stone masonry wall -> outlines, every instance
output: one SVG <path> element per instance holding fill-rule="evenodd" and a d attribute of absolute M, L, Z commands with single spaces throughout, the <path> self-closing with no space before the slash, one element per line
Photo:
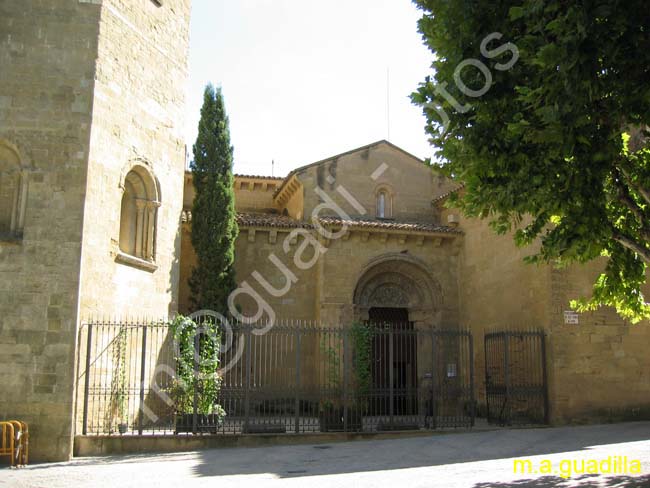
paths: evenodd
<path fill-rule="evenodd" d="M 531 249 L 521 249 L 516 247 L 510 235 L 497 236 L 485 221 L 464 218 L 457 209 L 443 209 L 440 216 L 444 223 L 451 214 L 461 217 L 459 227 L 465 233 L 463 246 L 459 256 L 460 324 L 473 332 L 475 359 L 475 373 L 478 402 L 485 403 L 485 384 L 484 333 L 493 330 L 536 328 L 547 328 L 549 323 L 550 283 L 550 270 L 547 266 L 526 265 L 522 258 L 531 253 Z M 548 380 L 552 385 L 552 376 Z"/>
<path fill-rule="evenodd" d="M 440 296 L 436 297 L 440 303 L 440 307 L 434 311 L 435 317 L 427 317 L 422 327 L 436 326 L 446 328 L 454 328 L 458 326 L 458 287 L 456 271 L 457 265 L 457 244 L 462 237 L 458 236 L 453 240 L 437 241 L 436 237 L 424 237 L 373 233 L 367 234 L 358 230 L 350 233 L 349 238 L 330 241 L 327 252 L 321 257 L 321 261 L 317 267 L 319 275 L 317 291 L 318 295 L 318 318 L 326 322 L 350 324 L 356 318 L 353 312 L 355 290 L 363 273 L 375 260 L 392 257 L 408 257 L 421 264 L 439 287 Z M 416 317 L 410 316 L 409 320 L 420 320 Z"/>
<path fill-rule="evenodd" d="M 85 191 L 100 8 L 95 2 L 72 0 L 24 0 L 0 3 L 0 142 L 14 146 L 18 150 L 29 184 L 23 239 L 12 243 L 0 242 L 0 419 L 17 418 L 29 422 L 31 431 L 30 460 L 63 460 L 71 457 L 75 347 L 84 195 Z"/>
<path fill-rule="evenodd" d="M 564 310 L 570 310 L 569 300 L 589 295 L 593 284 L 603 266 L 604 262 L 593 262 L 586 265 L 552 271 L 552 299 L 550 333 L 553 357 L 550 363 L 555 380 L 551 392 L 551 402 L 554 408 L 554 421 L 563 422 L 603 421 L 642 418 L 650 418 L 650 356 L 647 351 L 650 340 L 650 323 L 643 321 L 634 325 L 624 320 L 612 308 L 603 308 L 593 312 L 582 313 L 578 315 L 579 324 L 564 324 Z"/>
<path fill-rule="evenodd" d="M 318 187 L 351 216 L 360 215 L 359 211 L 352 206 L 344 194 L 337 189 L 342 186 L 365 210 L 365 217 L 372 218 L 376 217 L 376 190 L 384 185 L 392 195 L 392 217 L 396 219 L 432 221 L 431 198 L 446 192 L 450 187 L 448 180 L 437 176 L 420 161 L 386 142 L 380 142 L 360 151 L 355 151 L 297 171 L 297 175 L 304 188 L 304 201 L 303 220 L 310 220 L 313 209 L 323 201 L 322 196 L 315 191 Z M 376 172 L 379 168 L 386 168 L 378 174 Z M 327 215 L 324 210 L 320 215 Z"/>
<path fill-rule="evenodd" d="M 183 201 L 183 182 L 185 166 L 185 145 L 183 137 L 189 39 L 190 0 L 167 0 L 160 7 L 151 1 L 103 0 L 99 43 L 85 217 L 80 312 L 82 318 L 105 315 L 162 318 L 175 312 L 178 305 L 178 288 L 180 249 L 180 219 Z M 144 269 L 117 261 L 120 227 L 122 188 L 125 176 L 135 163 L 146 165 L 155 176 L 160 190 L 160 206 L 157 211 L 155 238 L 155 269 Z"/>
<path fill-rule="evenodd" d="M 647 322 L 631 325 L 620 318 L 613 309 L 603 308 L 595 312 L 579 314 L 579 325 L 564 324 L 564 311 L 570 311 L 569 300 L 589 295 L 594 281 L 603 266 L 602 261 L 560 270 L 547 266 L 526 265 L 522 260 L 532 250 L 516 248 L 511 235 L 496 236 L 485 221 L 461 218 L 460 227 L 465 233 L 459 268 L 461 304 L 461 324 L 471 328 L 475 342 L 475 368 L 479 401 L 484 402 L 484 358 L 483 333 L 488 329 L 524 328 L 528 327 L 543 328 L 547 335 L 547 370 L 549 386 L 550 418 L 553 423 L 630 419 L 650 416 L 650 358 L 647 353 L 647 346 L 650 342 L 650 328 Z M 441 218 L 446 220 L 449 214 L 459 214 L 456 209 L 443 209 Z"/>
<path fill-rule="evenodd" d="M 283 244 L 291 229 L 241 229 L 235 245 L 235 264 L 236 280 L 239 285 L 245 280 L 260 295 L 265 304 L 273 308 L 278 319 L 314 320 L 316 307 L 315 302 L 315 277 L 316 267 L 305 271 L 298 270 L 292 263 L 293 254 L 300 244 L 301 239 L 290 245 L 290 254 L 284 254 Z M 183 225 L 183 252 L 181 261 L 180 312 L 186 314 L 192 312 L 189 287 L 187 282 L 196 261 L 190 238 L 190 225 Z M 273 253 L 298 277 L 297 283 L 293 284 L 285 295 L 276 297 L 268 293 L 251 274 L 256 271 L 273 287 L 280 289 L 284 287 L 286 281 L 282 273 L 268 257 Z M 242 308 L 242 313 L 246 316 L 253 316 L 257 310 L 257 303 L 248 295 L 241 295 L 237 302 Z M 308 261 L 311 256 L 308 251 L 301 257 Z M 264 314 L 264 320 L 269 315 Z"/>
<path fill-rule="evenodd" d="M 236 176 L 235 179 L 235 194 L 237 210 L 243 212 L 273 212 L 277 211 L 273 198 L 274 193 L 281 183 L 282 179 L 261 178 Z"/>

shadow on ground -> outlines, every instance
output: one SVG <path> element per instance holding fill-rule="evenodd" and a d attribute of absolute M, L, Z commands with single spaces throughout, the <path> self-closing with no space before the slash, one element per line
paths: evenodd
<path fill-rule="evenodd" d="M 592 474 L 569 479 L 553 476 L 545 476 L 533 479 L 524 479 L 508 482 L 497 482 L 479 483 L 475 484 L 473 488 L 646 488 L 650 487 L 650 475 L 634 477 L 630 476 L 613 476 L 605 478 Z"/>
<path fill-rule="evenodd" d="M 322 444 L 245 448 L 223 448 L 194 452 L 167 454 L 149 454 L 92 458 L 81 458 L 65 463 L 65 467 L 136 463 L 156 461 L 172 465 L 191 462 L 194 476 L 211 477 L 238 475 L 270 474 L 280 478 L 286 478 L 418 468 L 484 461 L 503 460 L 503 473 L 511 477 L 513 466 L 511 458 L 516 458 L 595 450 L 593 456 L 600 458 L 610 455 L 626 456 L 626 443 L 650 440 L 650 422 L 589 426 L 533 429 L 519 429 L 453 434 L 434 434 L 430 436 Z M 597 479 L 587 475 L 579 478 L 566 479 L 554 476 L 544 476 L 499 483 L 478 483 L 473 488 L 557 487 L 562 488 L 589 487 L 625 488 L 650 487 L 650 476 L 629 477 L 616 475 Z M 29 470 L 44 470 L 61 466 L 61 464 L 31 465 Z M 598 446 L 608 446 L 606 451 Z"/>
<path fill-rule="evenodd" d="M 474 433 L 435 435 L 417 438 L 354 442 L 338 444 L 299 446 L 279 446 L 273 449 L 255 448 L 250 450 L 243 460 L 236 449 L 204 451 L 200 453 L 201 461 L 195 468 L 195 475 L 206 476 L 270 473 L 282 477 L 310 476 L 392 470 L 544 455 L 587 450 L 600 446 L 650 440 L 650 422 L 545 429 L 521 429 Z M 524 480 L 519 484 L 486 484 L 479 488 L 527 486 L 540 487 L 551 486 L 570 487 L 565 479 L 558 477 L 545 477 L 532 480 Z M 625 446 L 613 449 L 611 455 L 625 455 Z M 639 485 L 631 484 L 622 486 L 650 486 L 647 478 Z M 637 483 L 640 478 L 630 477 L 630 483 Z M 512 474 L 512 464 L 508 462 L 508 470 Z M 619 476 L 619 484 L 625 481 Z"/>

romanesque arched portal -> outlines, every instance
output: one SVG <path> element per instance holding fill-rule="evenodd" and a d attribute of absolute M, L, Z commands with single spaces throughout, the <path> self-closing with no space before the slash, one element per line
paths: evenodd
<path fill-rule="evenodd" d="M 399 253 L 390 253 L 371 260 L 364 268 L 357 282 L 354 293 L 353 302 L 355 309 L 355 319 L 364 321 L 369 319 L 369 313 L 372 308 L 402 308 L 408 311 L 409 321 L 413 322 L 416 328 L 423 328 L 436 327 L 440 325 L 443 296 L 440 285 L 427 269 L 425 264 L 411 255 Z"/>
<path fill-rule="evenodd" d="M 440 286 L 427 270 L 425 265 L 411 255 L 390 253 L 368 262 L 356 284 L 353 300 L 356 320 L 365 322 L 373 329 L 371 351 L 371 380 L 373 393 L 368 404 L 369 412 L 374 415 L 390 415 L 413 416 L 422 410 L 421 391 L 422 381 L 431 371 L 432 342 L 419 341 L 417 330 L 432 329 L 440 324 L 442 295 Z"/>

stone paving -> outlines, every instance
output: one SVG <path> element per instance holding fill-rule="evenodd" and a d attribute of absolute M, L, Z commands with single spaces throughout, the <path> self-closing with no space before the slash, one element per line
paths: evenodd
<path fill-rule="evenodd" d="M 637 488 L 650 486 L 650 421 L 593 426 L 502 430 L 497 431 L 434 435 L 423 437 L 308 445 L 218 449 L 184 453 L 93 458 L 79 458 L 67 463 L 33 465 L 23 469 L 0 469 L 0 487 L 41 487 L 45 488 L 72 487 L 158 487 L 176 486 L 185 488 L 204 487 L 353 487 L 417 487 L 519 488 L 582 487 Z M 618 460 L 622 470 L 623 459 L 641 461 L 641 474 L 635 475 L 622 473 L 596 474 L 579 473 L 567 479 L 559 476 L 560 462 L 577 463 L 578 470 L 582 460 L 605 460 L 609 457 Z M 517 474 L 513 472 L 514 458 L 528 458 L 534 467 L 541 466 L 542 460 L 549 460 L 557 472 L 552 474 Z"/>

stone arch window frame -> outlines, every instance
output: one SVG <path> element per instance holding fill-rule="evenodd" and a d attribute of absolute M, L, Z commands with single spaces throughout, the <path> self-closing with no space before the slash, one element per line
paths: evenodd
<path fill-rule="evenodd" d="M 376 187 L 374 192 L 375 210 L 375 217 L 381 219 L 389 219 L 393 218 L 393 210 L 395 193 L 392 187 L 386 183 L 381 183 Z M 380 211 L 380 199 L 383 194 L 384 201 L 383 212 Z"/>
<path fill-rule="evenodd" d="M 17 183 L 14 192 L 8 233 L 0 233 L 0 242 L 21 242 L 23 237 L 28 194 L 29 176 L 32 170 L 30 166 L 17 146 L 4 138 L 0 138 L 0 149 L 3 148 L 13 155 L 14 163 L 17 167 Z"/>
<path fill-rule="evenodd" d="M 125 165 L 122 169 L 118 186 L 120 190 L 117 246 L 116 261 L 121 263 L 152 272 L 157 269 L 156 260 L 156 245 L 158 230 L 158 210 L 161 205 L 162 197 L 159 180 L 154 173 L 152 163 L 144 158 L 136 158 Z M 127 180 L 133 171 L 141 180 L 148 193 L 146 198 L 136 198 L 136 216 L 135 254 L 124 251 L 121 246 L 121 237 L 123 221 L 122 208 L 124 194 L 127 189 Z M 144 177 L 149 180 L 147 185 Z"/>

